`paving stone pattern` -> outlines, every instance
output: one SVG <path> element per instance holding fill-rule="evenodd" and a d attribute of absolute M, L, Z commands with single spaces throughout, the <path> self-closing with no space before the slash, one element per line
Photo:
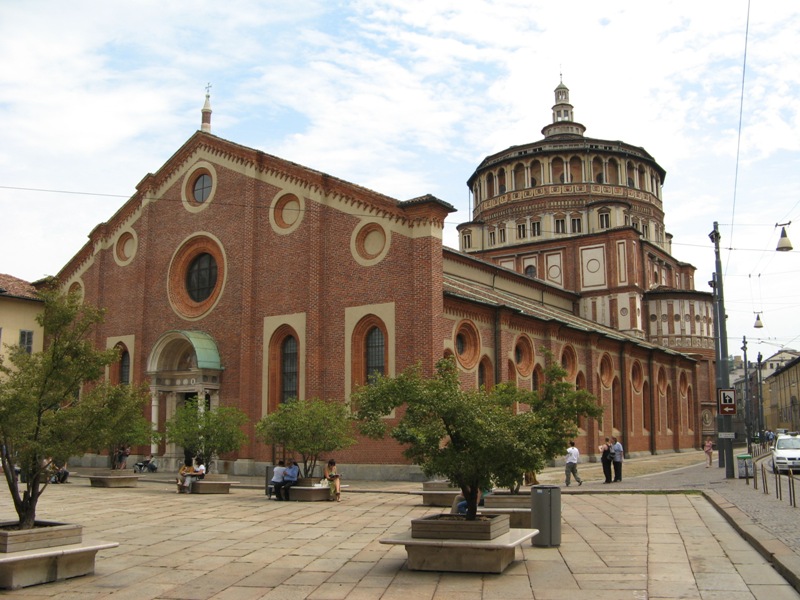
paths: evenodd
<path fill-rule="evenodd" d="M 625 461 L 622 483 L 603 485 L 599 465 L 582 463 L 579 470 L 585 485 L 563 487 L 563 468 L 548 469 L 540 475 L 540 482 L 562 484 L 562 540 L 559 548 L 525 546 L 517 550 L 517 560 L 501 575 L 412 572 L 406 569 L 404 548 L 378 544 L 382 537 L 407 529 L 410 518 L 443 511 L 439 508 L 422 506 L 420 496 L 407 493 L 421 486 L 404 482 L 351 482 L 341 503 L 307 503 L 267 501 L 260 478 L 246 479 L 228 495 L 178 495 L 167 481 L 147 476 L 136 489 L 92 489 L 87 479 L 75 477 L 72 484 L 49 487 L 40 503 L 39 518 L 84 523 L 86 538 L 120 542 L 120 547 L 98 554 L 96 575 L 0 594 L 4 597 L 36 599 L 207 599 L 224 600 L 287 599 L 350 600 L 487 599 L 601 600 L 675 598 L 719 600 L 800 598 L 797 592 L 727 520 L 725 510 L 762 532 L 766 542 L 797 549 L 797 510 L 739 480 L 724 480 L 724 469 L 703 467 L 701 452 Z M 669 494 L 635 493 L 663 489 L 701 489 L 714 494 L 722 510 L 699 493 Z M 15 511 L 6 493 L 0 496 L 0 518 L 12 518 Z"/>

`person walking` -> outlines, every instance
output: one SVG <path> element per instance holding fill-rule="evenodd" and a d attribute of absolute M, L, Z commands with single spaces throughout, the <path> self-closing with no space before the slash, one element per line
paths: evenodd
<path fill-rule="evenodd" d="M 703 448 L 706 455 L 707 461 L 706 468 L 710 468 L 712 464 L 713 450 L 713 442 L 711 437 L 707 437 L 706 441 Z"/>
<path fill-rule="evenodd" d="M 567 449 L 565 468 L 565 485 L 569 486 L 571 481 L 571 477 L 574 477 L 575 481 L 577 481 L 580 487 L 584 481 L 578 476 L 577 467 L 580 454 L 578 449 L 575 446 L 575 441 L 569 441 L 570 446 Z"/>
<path fill-rule="evenodd" d="M 614 476 L 613 482 L 622 482 L 622 464 L 624 451 L 622 445 L 616 437 L 612 437 L 613 444 L 612 447 L 612 457 Z"/>
<path fill-rule="evenodd" d="M 607 436 L 604 443 L 599 446 L 599 450 L 601 453 L 601 463 L 605 479 L 604 484 L 608 484 L 612 482 L 612 468 L 611 464 L 612 460 L 612 453 L 610 440 Z"/>

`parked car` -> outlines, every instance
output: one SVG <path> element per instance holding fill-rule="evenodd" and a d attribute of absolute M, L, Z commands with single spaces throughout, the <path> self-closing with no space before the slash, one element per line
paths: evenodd
<path fill-rule="evenodd" d="M 800 470 L 800 436 L 795 432 L 788 434 L 781 434 L 776 437 L 772 450 L 772 466 L 773 472 L 781 473 L 790 470 Z"/>

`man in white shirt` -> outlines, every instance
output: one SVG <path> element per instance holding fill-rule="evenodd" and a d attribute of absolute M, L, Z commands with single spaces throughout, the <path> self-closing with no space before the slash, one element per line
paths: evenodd
<path fill-rule="evenodd" d="M 582 479 L 578 477 L 577 466 L 579 459 L 579 451 L 575 446 L 575 442 L 570 440 L 570 446 L 567 450 L 565 469 L 565 486 L 570 486 L 571 476 L 578 482 L 579 486 L 583 483 Z"/>

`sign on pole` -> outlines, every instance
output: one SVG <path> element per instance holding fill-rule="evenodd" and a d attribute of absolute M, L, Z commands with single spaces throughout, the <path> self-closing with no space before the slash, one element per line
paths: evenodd
<path fill-rule="evenodd" d="M 728 389 L 720 388 L 718 391 L 718 411 L 720 415 L 727 416 L 736 415 L 736 395 L 734 389 Z"/>

